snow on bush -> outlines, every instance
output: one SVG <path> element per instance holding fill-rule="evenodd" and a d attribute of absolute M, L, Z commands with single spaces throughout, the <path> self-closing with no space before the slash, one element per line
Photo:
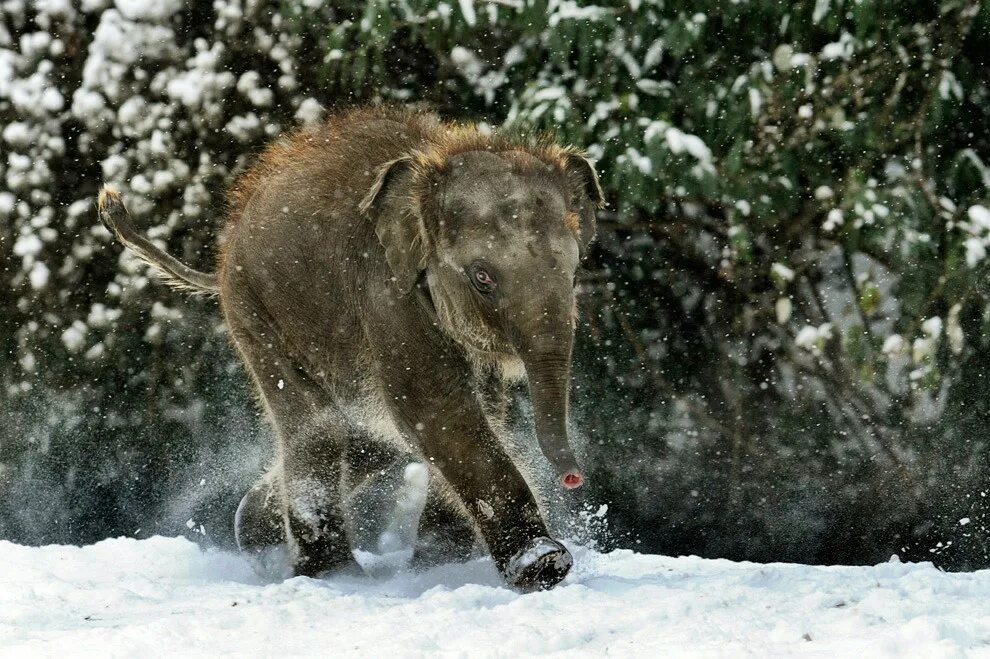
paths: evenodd
<path fill-rule="evenodd" d="M 0 246 L 19 258 L 21 271 L 6 271 L 7 282 L 21 297 L 16 314 L 8 319 L 20 352 L 50 353 L 40 335 L 27 329 L 27 321 L 34 318 L 60 332 L 65 350 L 76 353 L 102 342 L 114 323 L 86 332 L 86 317 L 95 305 L 118 304 L 144 286 L 144 269 L 127 256 L 108 291 L 94 300 L 73 299 L 89 267 L 108 259 L 109 235 L 93 221 L 93 195 L 100 182 L 111 182 L 121 189 L 136 220 L 163 246 L 179 233 L 188 251 L 206 248 L 201 217 L 212 217 L 215 224 L 223 203 L 217 193 L 260 143 L 291 125 L 298 106 L 301 120 L 314 121 L 319 112 L 314 100 L 295 92 L 290 74 L 270 83 L 269 70 L 295 70 L 293 51 L 280 45 L 292 43 L 279 16 L 235 0 L 214 3 L 215 23 L 204 31 L 189 29 L 186 4 L 178 1 L 118 0 L 114 3 L 86 2 L 80 8 L 63 2 L 5 3 L 3 13 L 18 34 L 0 33 L 0 116 L 8 119 L 0 136 L 4 146 L 0 217 L 7 218 L 14 241 Z M 227 35 L 244 32 L 252 38 L 231 42 Z M 265 75 L 247 65 L 249 58 L 254 66 L 268 64 Z M 243 146 L 233 151 L 224 144 L 232 139 Z M 74 67 L 79 77 L 63 74 Z M 70 166 L 87 173 L 81 179 Z M 72 135 L 71 153 L 65 136 Z M 86 24 L 96 25 L 89 35 Z"/>

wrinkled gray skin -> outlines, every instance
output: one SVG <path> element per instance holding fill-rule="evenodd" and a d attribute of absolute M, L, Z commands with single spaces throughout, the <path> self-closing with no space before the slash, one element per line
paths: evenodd
<path fill-rule="evenodd" d="M 506 383 L 523 377 L 529 381 L 540 445 L 558 475 L 579 473 L 567 440 L 569 374 L 575 322 L 574 278 L 580 255 L 594 231 L 594 209 L 601 196 L 592 167 L 580 156 L 568 156 L 564 174 L 522 149 L 503 152 L 469 151 L 450 156 L 425 191 L 415 186 L 410 154 L 430 143 L 428 126 L 387 117 L 357 119 L 346 134 L 332 136 L 322 157 L 307 158 L 265 176 L 226 233 L 217 284 L 229 330 L 259 389 L 278 436 L 278 463 L 245 495 L 237 514 L 237 537 L 242 549 L 255 550 L 288 541 L 296 574 L 313 575 L 355 565 L 347 535 L 361 520 L 348 520 L 346 495 L 389 467 L 399 450 L 420 455 L 432 471 L 414 559 L 418 565 L 467 558 L 479 534 L 509 584 L 523 590 L 550 587 L 565 577 L 572 560 L 563 545 L 551 540 L 531 490 L 499 438 L 507 405 Z M 115 194 L 101 198 L 101 216 L 124 242 L 164 270 L 168 264 L 139 245 Z M 482 294 L 471 280 L 480 264 L 496 282 L 495 294 Z M 564 224 L 567 212 L 579 214 L 580 237 Z"/>

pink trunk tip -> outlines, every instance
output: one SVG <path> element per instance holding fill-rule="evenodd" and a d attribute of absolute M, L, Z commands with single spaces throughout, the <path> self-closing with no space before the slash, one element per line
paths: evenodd
<path fill-rule="evenodd" d="M 578 471 L 570 471 L 562 476 L 561 481 L 562 486 L 567 489 L 575 489 L 579 487 L 583 484 L 583 476 Z"/>

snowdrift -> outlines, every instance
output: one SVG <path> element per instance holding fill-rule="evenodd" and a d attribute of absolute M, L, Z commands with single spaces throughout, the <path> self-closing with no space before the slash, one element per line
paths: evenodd
<path fill-rule="evenodd" d="M 576 568 L 561 586 L 549 592 L 521 595 L 504 588 L 488 559 L 416 573 L 377 567 L 378 576 L 275 580 L 260 578 L 242 556 L 201 549 L 187 539 L 158 537 L 144 540 L 115 539 L 84 547 L 54 546 L 31 548 L 0 541 L 0 655 L 7 657 L 47 656 L 424 656 L 724 656 L 753 655 L 872 656 L 990 656 L 990 571 L 949 574 L 926 564 L 887 563 L 872 567 L 814 567 L 784 564 L 749 564 L 689 557 L 672 558 L 619 551 L 605 555 L 575 546 Z"/>

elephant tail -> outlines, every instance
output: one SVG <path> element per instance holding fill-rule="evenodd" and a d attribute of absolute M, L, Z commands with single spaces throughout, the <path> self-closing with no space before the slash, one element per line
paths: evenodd
<path fill-rule="evenodd" d="M 109 185 L 104 185 L 99 194 L 98 201 L 98 215 L 104 226 L 113 233 L 120 242 L 130 249 L 143 261 L 154 268 L 169 285 L 180 290 L 201 294 L 214 295 L 220 291 L 217 274 L 202 272 L 189 267 L 154 244 L 144 236 L 138 233 L 118 191 Z"/>

